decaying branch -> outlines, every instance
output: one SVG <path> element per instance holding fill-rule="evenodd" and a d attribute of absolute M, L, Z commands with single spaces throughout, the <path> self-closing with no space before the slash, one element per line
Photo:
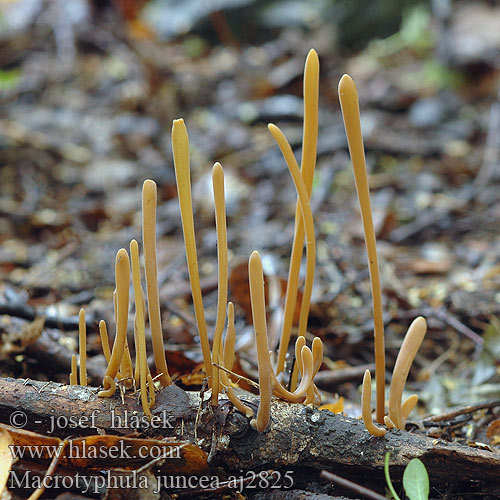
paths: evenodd
<path fill-rule="evenodd" d="M 247 418 L 235 411 L 229 401 L 221 399 L 214 413 L 206 394 L 202 405 L 199 393 L 184 391 L 175 386 L 164 387 L 158 394 L 152 411 L 163 424 L 156 428 L 139 428 L 131 419 L 132 415 L 143 416 L 137 395 L 127 394 L 122 398 L 118 392 L 111 398 L 97 398 L 98 388 L 65 385 L 27 380 L 0 378 L 0 421 L 10 425 L 12 414 L 17 411 L 26 414 L 25 429 L 41 433 L 51 433 L 60 437 L 102 433 L 129 434 L 136 430 L 155 437 L 173 436 L 196 443 L 210 453 L 212 463 L 232 470 L 263 467 L 271 463 L 273 467 L 295 466 L 334 470 L 338 467 L 350 468 L 357 473 L 381 473 L 385 452 L 391 452 L 391 469 L 396 473 L 404 467 L 411 458 L 419 457 L 425 464 L 431 476 L 447 483 L 460 483 L 480 480 L 488 483 L 490 489 L 496 482 L 500 492 L 500 454 L 454 444 L 399 430 L 389 430 L 384 438 L 375 438 L 368 433 L 361 421 L 306 406 L 279 401 L 273 401 L 269 429 L 262 434 L 253 430 Z M 64 427 L 64 423 L 71 420 L 84 423 L 81 428 Z M 250 395 L 245 402 L 255 408 L 258 399 Z M 59 427 L 54 427 L 55 420 L 59 417 Z"/>

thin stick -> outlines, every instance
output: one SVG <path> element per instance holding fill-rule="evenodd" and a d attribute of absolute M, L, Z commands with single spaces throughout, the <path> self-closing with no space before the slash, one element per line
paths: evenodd
<path fill-rule="evenodd" d="M 381 495 L 358 484 L 341 477 L 329 472 L 323 470 L 320 474 L 322 478 L 326 479 L 343 487 L 349 489 L 362 496 L 371 500 L 388 500 L 385 496 Z"/>
<path fill-rule="evenodd" d="M 195 237 L 191 193 L 189 153 L 189 141 L 186 127 L 182 118 L 173 121 L 172 136 L 172 142 L 175 170 L 185 247 L 188 269 L 196 320 L 199 333 L 205 368 L 208 377 L 212 376 L 212 362 L 205 318 L 199 274 Z"/>
<path fill-rule="evenodd" d="M 360 121 L 359 106 L 357 90 L 353 81 L 348 75 L 344 75 L 340 81 L 338 91 L 351 158 L 353 166 L 355 181 L 361 212 L 370 277 L 373 302 L 375 358 L 376 368 L 376 419 L 378 423 L 383 423 L 385 408 L 385 362 L 384 339 L 384 327 L 382 313 L 382 300 L 375 233 L 373 223 L 367 175 L 364 149 Z"/>
<path fill-rule="evenodd" d="M 41 486 L 36 489 L 28 498 L 28 500 L 38 500 L 44 492 L 46 488 L 50 483 L 60 461 L 63 456 L 63 452 L 66 445 L 68 441 L 66 440 L 61 441 L 55 454 L 51 461 L 47 470 L 44 476 L 41 481 Z"/>
<path fill-rule="evenodd" d="M 310 199 L 316 161 L 318 126 L 318 97 L 319 63 L 317 52 L 311 49 L 306 59 L 304 75 L 304 117 L 302 150 L 301 173 L 304 181 Z M 276 369 L 277 374 L 283 371 L 290 338 L 297 297 L 299 274 L 303 250 L 305 231 L 302 213 L 298 199 L 295 214 L 295 227 L 285 299 L 283 322 Z"/>
<path fill-rule="evenodd" d="M 148 302 L 148 310 L 151 332 L 155 365 L 158 372 L 162 374 L 159 379 L 162 386 L 167 386 L 172 384 L 167 365 L 165 354 L 161 321 L 157 272 L 156 241 L 156 216 L 157 194 L 156 184 L 151 180 L 146 180 L 143 185 L 142 197 L 143 233 L 143 241 L 145 265 L 146 283 Z"/>
<path fill-rule="evenodd" d="M 234 372 L 222 365 L 216 365 L 221 371 L 236 378 L 236 382 L 237 384 L 240 380 L 245 382 L 252 387 L 253 387 L 258 390 L 259 388 L 259 384 L 252 380 L 238 373 Z"/>
<path fill-rule="evenodd" d="M 213 363 L 220 364 L 221 343 L 226 313 L 228 289 L 228 258 L 227 239 L 226 218 L 224 192 L 224 174 L 220 163 L 215 163 L 213 167 L 212 176 L 216 222 L 218 265 L 218 284 L 217 313 L 212 352 Z M 219 369 L 215 368 L 212 373 L 213 378 L 212 391 L 212 406 L 218 405 L 218 395 L 220 390 L 219 381 Z"/>
<path fill-rule="evenodd" d="M 79 351 L 80 365 L 79 369 L 80 381 L 80 385 L 85 386 L 87 385 L 86 360 L 86 333 L 85 312 L 82 307 L 79 312 Z"/>

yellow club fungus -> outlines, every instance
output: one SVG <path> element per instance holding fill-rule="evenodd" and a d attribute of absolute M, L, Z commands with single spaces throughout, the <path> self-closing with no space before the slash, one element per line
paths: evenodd
<path fill-rule="evenodd" d="M 71 360 L 71 370 L 69 380 L 69 384 L 72 385 L 76 385 L 78 384 L 77 363 L 77 359 L 75 354 L 73 354 Z"/>
<path fill-rule="evenodd" d="M 298 202 L 300 206 L 302 215 L 303 225 L 305 229 L 306 241 L 306 275 L 299 319 L 298 336 L 305 336 L 306 332 L 314 278 L 316 255 L 315 257 L 316 247 L 314 229 L 314 223 L 310 203 L 310 197 L 293 152 L 286 138 L 280 129 L 275 124 L 269 124 L 268 128 L 280 148 L 293 180 L 298 196 Z M 296 387 L 297 377 L 297 370 L 294 369 L 294 373 L 292 377 L 292 390 Z M 283 338 L 280 343 L 283 344 Z"/>
<path fill-rule="evenodd" d="M 259 389 L 260 400 L 256 418 L 250 422 L 259 432 L 263 432 L 267 427 L 270 417 L 270 408 L 272 388 L 271 383 L 271 377 L 273 373 L 270 361 L 267 334 L 265 298 L 264 295 L 264 284 L 262 264 L 259 252 L 253 251 L 249 259 L 249 280 L 250 288 L 251 306 L 258 360 L 258 367 Z"/>
<path fill-rule="evenodd" d="M 361 211 L 370 276 L 373 304 L 376 377 L 376 421 L 383 424 L 385 411 L 385 361 L 384 338 L 384 328 L 382 312 L 382 299 L 375 234 L 372 216 L 369 189 L 360 120 L 359 106 L 357 90 L 351 76 L 345 75 L 340 80 L 338 91 L 354 174 L 356 187 Z"/>
<path fill-rule="evenodd" d="M 411 324 L 405 337 L 398 354 L 394 368 L 391 383 L 389 401 L 389 417 L 396 427 L 403 430 L 404 428 L 408 414 L 415 405 L 417 401 L 413 395 L 405 401 L 404 415 L 401 401 L 404 388 L 409 371 L 415 356 L 425 336 L 427 328 L 426 322 L 423 317 L 417 317 Z"/>
<path fill-rule="evenodd" d="M 145 336 L 145 316 L 140 274 L 139 253 L 138 244 L 136 240 L 132 240 L 130 244 L 130 254 L 132 266 L 132 276 L 136 314 L 136 326 L 135 330 L 136 340 L 135 344 L 138 351 L 137 359 L 139 363 L 139 373 L 141 401 L 144 413 L 151 418 L 151 412 L 148 399 L 147 378 L 148 373 L 147 368 L 146 343 Z"/>
<path fill-rule="evenodd" d="M 217 313 L 212 352 L 213 361 L 215 365 L 220 364 L 221 343 L 226 313 L 228 289 L 228 257 L 227 240 L 226 217 L 224 194 L 224 174 L 220 163 L 215 163 L 212 172 L 212 178 L 215 210 L 217 241 L 218 267 L 218 286 Z M 218 404 L 219 384 L 219 370 L 218 366 L 212 367 L 212 405 L 216 406 Z"/>
<path fill-rule="evenodd" d="M 384 436 L 386 433 L 385 429 L 377 426 L 373 423 L 371 411 L 371 375 L 369 370 L 366 370 L 364 374 L 362 388 L 362 416 L 364 424 L 369 433 L 375 436 L 380 437 Z M 390 428 L 390 422 L 385 422 L 388 423 Z"/>
<path fill-rule="evenodd" d="M 187 262 L 188 270 L 192 293 L 193 302 L 204 362 L 205 370 L 209 378 L 212 374 L 212 362 L 205 318 L 198 267 L 191 194 L 189 150 L 189 141 L 186 127 L 182 118 L 173 121 L 172 134 L 172 142 L 176 180 L 181 216 Z"/>
<path fill-rule="evenodd" d="M 309 198 L 311 195 L 316 159 L 318 127 L 319 61 L 316 51 L 311 48 L 306 60 L 304 74 L 303 94 L 304 98 L 304 115 L 301 172 Z M 295 228 L 286 290 L 282 329 L 277 361 L 276 374 L 281 373 L 284 369 L 285 361 L 291 334 L 293 320 L 296 304 L 300 266 L 303 250 L 305 230 L 300 202 L 297 201 L 295 216 Z"/>
<path fill-rule="evenodd" d="M 157 187 L 153 180 L 146 180 L 143 185 L 142 198 L 142 210 L 143 240 L 147 295 L 148 299 L 148 310 L 151 332 L 155 365 L 158 372 L 160 374 L 159 379 L 162 386 L 169 386 L 172 382 L 169 373 L 165 356 L 165 352 L 162 331 L 157 274 L 156 239 L 156 221 Z"/>
<path fill-rule="evenodd" d="M 227 315 L 227 326 L 222 359 L 223 359 L 224 367 L 228 370 L 232 370 L 234 362 L 235 331 L 234 318 L 234 306 L 232 302 L 229 301 Z M 220 372 L 220 376 L 222 384 L 225 385 L 225 390 L 228 398 L 238 410 L 249 418 L 253 416 L 253 410 L 241 401 L 234 390 L 228 373 L 221 370 Z"/>
<path fill-rule="evenodd" d="M 111 353 L 109 343 L 109 339 L 108 335 L 106 322 L 102 319 L 99 323 L 99 330 L 100 338 L 104 356 L 105 358 L 107 363 L 109 363 L 111 355 Z"/>
<path fill-rule="evenodd" d="M 86 331 L 85 312 L 83 308 L 79 312 L 79 351 L 80 365 L 79 369 L 80 381 L 80 385 L 85 386 L 87 385 L 86 360 Z"/>
<path fill-rule="evenodd" d="M 116 389 L 115 378 L 119 369 L 124 350 L 127 328 L 130 278 L 130 263 L 128 254 L 126 250 L 122 248 L 118 251 L 115 262 L 116 298 L 116 334 L 110 360 L 103 381 L 104 390 L 99 392 L 99 397 L 109 397 L 113 395 Z"/>

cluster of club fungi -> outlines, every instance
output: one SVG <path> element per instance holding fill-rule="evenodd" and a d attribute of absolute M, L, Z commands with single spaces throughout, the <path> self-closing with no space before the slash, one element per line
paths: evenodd
<path fill-rule="evenodd" d="M 319 61 L 316 51 L 311 50 L 307 56 L 304 75 L 304 114 L 302 155 L 300 168 L 285 135 L 275 124 L 269 124 L 268 128 L 278 145 L 290 172 L 297 194 L 294 235 L 285 297 L 279 349 L 275 360 L 269 350 L 262 260 L 255 250 L 248 259 L 251 306 L 257 352 L 258 370 L 259 404 L 257 413 L 240 398 L 235 391 L 237 377 L 232 373 L 235 341 L 234 306 L 228 299 L 228 258 L 223 168 L 215 162 L 212 172 L 217 242 L 218 274 L 217 312 L 212 345 L 209 341 L 199 274 L 191 193 L 188 129 L 181 118 L 173 122 L 172 141 L 175 171 L 186 256 L 196 322 L 200 340 L 205 372 L 211 392 L 211 404 L 216 407 L 222 390 L 238 410 L 250 418 L 253 427 L 263 433 L 270 421 L 271 396 L 290 402 L 319 405 L 322 399 L 313 379 L 322 365 L 323 347 L 320 338 L 314 338 L 311 347 L 306 346 L 306 334 L 315 268 L 315 232 L 310 202 L 317 150 Z M 100 321 L 99 330 L 104 355 L 108 364 L 98 397 L 111 397 L 116 390 L 139 389 L 143 411 L 149 417 L 155 400 L 154 381 L 147 362 L 145 332 L 148 319 L 152 340 L 157 383 L 163 387 L 172 384 L 165 356 L 161 320 L 157 274 L 156 243 L 156 220 L 157 188 L 153 180 L 145 180 L 142 192 L 142 236 L 146 290 L 146 295 L 141 285 L 140 250 L 137 240 L 130 241 L 130 253 L 122 248 L 116 254 L 114 303 L 115 335 L 112 350 L 109 343 L 106 322 Z M 415 394 L 402 401 L 402 394 L 411 364 L 426 332 L 426 322 L 422 317 L 416 318 L 408 330 L 396 360 L 390 390 L 388 415 L 385 414 L 385 361 L 381 290 L 374 229 L 373 225 L 356 87 L 349 75 L 343 75 L 339 85 L 339 95 L 362 217 L 369 267 L 373 301 L 376 374 L 376 422 L 387 427 L 377 426 L 372 420 L 370 371 L 365 372 L 362 389 L 362 417 L 368 431 L 375 436 L 383 436 L 388 428 L 404 428 L 407 417 L 418 401 Z M 305 242 L 305 276 L 294 355 L 288 353 L 299 286 L 299 275 Z M 80 312 L 79 385 L 87 385 L 85 316 L 83 308 Z M 130 277 L 131 270 L 135 307 L 134 335 L 135 345 L 135 368 L 127 342 Z M 281 383 L 287 367 L 287 359 L 294 359 L 288 389 Z M 70 384 L 78 384 L 77 359 L 73 354 Z"/>

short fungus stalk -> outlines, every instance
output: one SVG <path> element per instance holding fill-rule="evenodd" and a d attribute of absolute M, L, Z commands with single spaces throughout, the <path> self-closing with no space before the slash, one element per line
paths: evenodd
<path fill-rule="evenodd" d="M 275 124 L 269 124 L 268 128 L 279 146 L 290 172 L 297 192 L 302 215 L 303 225 L 305 227 L 306 241 L 306 275 L 299 319 L 298 337 L 305 336 L 307 328 L 307 323 L 313 286 L 315 267 L 315 253 L 316 249 L 314 229 L 314 223 L 310 203 L 310 198 L 308 191 L 292 150 L 286 138 L 280 129 Z M 291 386 L 293 390 L 296 386 L 298 371 L 294 369 Z"/>
<path fill-rule="evenodd" d="M 103 384 L 104 390 L 100 391 L 98 397 L 109 397 L 113 395 L 116 389 L 115 378 L 119 369 L 124 350 L 127 328 L 130 278 L 130 262 L 128 254 L 126 250 L 122 248 L 118 251 L 115 262 L 116 298 L 116 335 L 109 363 L 103 379 Z"/>
<path fill-rule="evenodd" d="M 106 322 L 102 319 L 99 323 L 99 330 L 100 338 L 104 356 L 106 360 L 107 364 L 109 364 L 111 356 L 111 352 L 110 348 L 109 339 Z M 120 381 L 122 378 L 121 374 L 119 371 L 117 374 L 117 377 Z M 116 319 L 116 303 L 115 305 L 115 321 Z M 116 292 L 113 295 L 114 299 L 116 296 Z"/>
<path fill-rule="evenodd" d="M 103 349 L 103 353 L 107 363 L 109 363 L 111 355 L 111 353 L 109 343 L 109 339 L 108 335 L 106 322 L 102 319 L 99 323 L 99 331 L 102 349 Z"/>
<path fill-rule="evenodd" d="M 149 393 L 149 408 L 153 407 L 155 403 L 155 388 L 153 379 L 148 369 L 147 372 L 147 382 Z M 147 357 L 146 359 L 146 368 L 147 366 Z"/>
<path fill-rule="evenodd" d="M 409 396 L 403 401 L 403 402 L 401 406 L 401 411 L 404 424 L 405 424 L 408 417 L 411 412 L 415 407 L 417 404 L 419 399 L 417 394 L 413 394 Z"/>
<path fill-rule="evenodd" d="M 72 385 L 77 385 L 78 383 L 77 362 L 77 358 L 75 354 L 73 354 L 71 360 L 71 370 L 69 380 L 69 384 Z"/>
<path fill-rule="evenodd" d="M 269 391 L 284 400 L 297 403 L 302 402 L 306 399 L 306 394 L 312 382 L 314 368 L 313 355 L 311 351 L 305 344 L 305 337 L 298 337 L 295 348 L 298 367 L 302 377 L 299 387 L 293 392 L 286 390 L 277 379 L 272 369 L 268 346 L 263 274 L 262 269 L 262 264 L 259 253 L 254 250 L 249 260 L 249 276 L 252 313 L 257 349 L 258 359 L 259 383 L 261 399 L 257 416 L 262 415 L 253 423 L 260 432 L 266 428 L 270 413 L 270 396 Z"/>
<path fill-rule="evenodd" d="M 235 333 L 234 316 L 234 306 L 232 302 L 229 301 L 227 315 L 228 317 L 226 334 L 222 358 L 225 369 L 231 370 L 233 366 L 234 362 Z M 221 369 L 220 374 L 221 381 L 225 388 L 226 393 L 229 399 L 235 407 L 238 410 L 249 418 L 253 416 L 253 410 L 242 402 L 237 395 L 233 388 L 229 375 Z"/>
<path fill-rule="evenodd" d="M 323 344 L 320 338 L 315 337 L 312 344 L 313 364 L 313 375 L 312 377 L 313 381 L 321 366 L 323 359 Z M 317 388 L 312 381 L 307 392 L 307 397 L 303 404 L 321 404 L 321 397 Z"/>
<path fill-rule="evenodd" d="M 410 396 L 402 405 L 402 396 L 404 388 L 409 372 L 411 366 L 417 352 L 425 336 L 427 328 L 426 322 L 423 317 L 417 317 L 411 324 L 400 348 L 394 368 L 391 383 L 389 399 L 389 418 L 396 427 L 400 429 L 404 429 L 407 417 L 409 413 L 413 408 L 417 401 L 414 396 Z"/>
<path fill-rule="evenodd" d="M 235 334 L 234 311 L 234 306 L 233 302 L 229 302 L 227 310 L 227 328 L 224 343 L 223 356 L 223 360 L 225 368 L 232 370 L 234 364 L 235 354 Z"/>
<path fill-rule="evenodd" d="M 135 354 L 136 352 L 135 358 L 134 381 L 136 386 L 139 386 L 140 380 L 140 373 L 139 368 L 140 364 L 139 359 L 139 349 L 137 344 L 137 340 L 138 336 L 136 332 L 137 332 L 137 328 L 138 316 L 136 309 L 134 320 L 134 336 Z M 144 292 L 141 285 L 141 298 L 143 306 L 144 316 L 146 322 L 146 304 Z M 148 378 L 150 375 L 149 366 L 147 366 Z"/>
<path fill-rule="evenodd" d="M 404 400 L 401 406 L 401 412 L 403 420 L 403 426 L 404 426 L 409 415 L 414 408 L 418 402 L 418 395 L 414 394 Z M 392 428 L 396 428 L 396 426 L 389 416 L 387 414 L 384 418 L 384 422 L 386 426 L 390 429 Z"/>
<path fill-rule="evenodd" d="M 80 385 L 87 386 L 86 360 L 86 331 L 85 312 L 82 307 L 79 312 L 79 351 L 80 365 L 79 369 L 80 381 Z"/>
<path fill-rule="evenodd" d="M 128 340 L 126 336 L 123 355 L 120 364 L 120 368 L 116 376 L 119 382 L 121 382 L 126 389 L 130 389 L 133 385 L 133 381 L 131 377 L 132 369 L 132 363 L 130 353 L 128 346 Z M 113 301 L 114 309 L 115 325 L 117 321 L 117 293 L 116 288 L 113 292 Z"/>
<path fill-rule="evenodd" d="M 132 267 L 132 277 L 133 283 L 136 314 L 136 326 L 135 330 L 136 338 L 136 344 L 138 351 L 139 372 L 141 401 L 144 414 L 151 418 L 151 412 L 148 397 L 148 391 L 147 386 L 148 380 L 145 332 L 145 317 L 141 283 L 139 257 L 139 250 L 137 240 L 132 240 L 130 244 L 130 252 Z"/>
<path fill-rule="evenodd" d="M 117 374 L 118 379 L 123 385 L 127 389 L 132 388 L 134 383 L 133 371 L 133 367 L 130 352 L 128 345 L 128 340 L 126 335 L 125 340 L 124 351 L 120 365 L 120 369 L 119 374 Z"/>
<path fill-rule="evenodd" d="M 198 329 L 206 374 L 210 378 L 212 374 L 212 361 L 203 305 L 202 295 L 199 275 L 194 226 L 191 191 L 189 152 L 189 141 L 186 127 L 182 118 L 173 121 L 172 134 L 172 143 L 176 181 L 178 193 L 187 263 L 196 321 Z"/>
<path fill-rule="evenodd" d="M 311 49 L 306 60 L 304 74 L 304 115 L 301 172 L 309 198 L 311 195 L 316 160 L 318 125 L 319 61 L 316 51 Z M 295 226 L 286 291 L 283 318 L 283 322 L 276 369 L 277 375 L 284 370 L 286 355 L 290 339 L 297 298 L 299 274 L 303 250 L 305 231 L 300 201 L 297 201 L 295 216 Z"/>
<path fill-rule="evenodd" d="M 284 388 L 278 380 L 274 373 L 272 373 L 273 383 L 273 394 L 284 400 L 295 403 L 304 403 L 307 398 L 307 394 L 312 385 L 314 369 L 314 363 L 312 351 L 305 345 L 305 337 L 298 337 L 296 341 L 295 348 L 296 363 L 302 378 L 298 387 L 292 392 L 291 392 Z"/>
<path fill-rule="evenodd" d="M 364 424 L 369 433 L 377 437 L 383 437 L 386 433 L 386 429 L 379 427 L 374 424 L 372 419 L 371 404 L 371 375 L 369 370 L 366 370 L 364 374 L 362 388 L 362 416 Z M 390 428 L 390 422 L 388 426 Z"/>
<path fill-rule="evenodd" d="M 220 361 L 221 343 L 226 313 L 228 289 L 228 260 L 227 237 L 224 185 L 224 175 L 222 167 L 219 163 L 215 163 L 212 172 L 212 176 L 215 210 L 217 241 L 218 267 L 218 284 L 217 313 L 212 352 L 213 361 L 215 365 L 212 369 L 212 406 L 218 405 L 218 395 L 220 390 L 219 383 L 219 367 Z"/>
<path fill-rule="evenodd" d="M 266 315 L 262 261 L 258 252 L 254 250 L 249 259 L 249 278 L 251 306 L 258 360 L 258 366 L 259 388 L 260 400 L 256 417 L 251 423 L 259 432 L 263 432 L 267 427 L 270 417 L 270 408 L 272 389 L 271 378 L 273 374 L 269 353 L 267 334 Z"/>
<path fill-rule="evenodd" d="M 353 167 L 356 187 L 361 211 L 369 269 L 373 302 L 374 330 L 376 377 L 376 421 L 383 424 L 385 411 L 385 362 L 384 339 L 384 328 L 382 312 L 382 300 L 375 233 L 373 223 L 364 149 L 361 129 L 358 96 L 355 85 L 350 76 L 344 75 L 340 81 L 338 91 L 351 159 Z"/>
<path fill-rule="evenodd" d="M 165 351 L 162 331 L 157 273 L 156 238 L 156 221 L 157 187 L 153 180 L 146 180 L 143 185 L 142 198 L 142 215 L 144 256 L 148 305 L 149 322 L 151 330 L 154 357 L 156 369 L 160 375 L 159 379 L 162 386 L 169 386 L 172 382 L 169 373 L 165 356 Z"/>

